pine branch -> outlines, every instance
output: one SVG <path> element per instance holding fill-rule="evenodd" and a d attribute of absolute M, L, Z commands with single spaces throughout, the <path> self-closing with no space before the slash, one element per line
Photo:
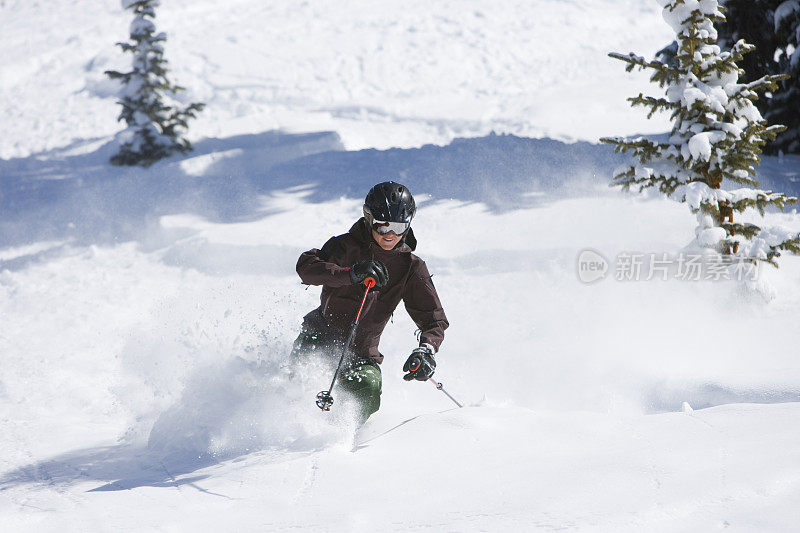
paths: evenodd
<path fill-rule="evenodd" d="M 749 90 L 754 92 L 775 91 L 779 90 L 779 81 L 787 80 L 791 76 L 784 74 L 780 74 L 776 75 L 766 75 L 743 86 L 743 90 Z"/>
<path fill-rule="evenodd" d="M 728 235 L 733 236 L 741 235 L 748 240 L 750 240 L 757 236 L 761 229 L 759 226 L 748 223 L 743 224 L 739 223 L 733 223 L 725 222 L 720 225 L 727 231 Z"/>
<path fill-rule="evenodd" d="M 780 267 L 775 259 L 781 256 L 781 251 L 787 251 L 795 255 L 800 255 L 800 233 L 796 237 L 785 241 L 777 245 L 769 247 L 769 251 L 767 253 L 767 257 L 766 261 L 776 268 Z"/>
<path fill-rule="evenodd" d="M 680 76 L 680 72 L 676 69 L 656 59 L 649 61 L 642 57 L 631 53 L 626 55 L 614 52 L 607 54 L 612 58 L 627 62 L 626 71 L 630 72 L 637 67 L 641 70 L 649 68 L 656 71 L 651 78 L 651 81 L 658 82 L 661 87 L 670 82 L 678 80 Z"/>
<path fill-rule="evenodd" d="M 781 250 L 787 251 L 795 255 L 800 255 L 800 233 L 795 238 L 785 241 L 776 247 Z"/>
<path fill-rule="evenodd" d="M 599 142 L 615 145 L 615 153 L 626 153 L 629 151 L 634 151 L 634 155 L 640 159 L 642 163 L 660 157 L 662 150 L 668 149 L 669 145 L 665 144 L 661 144 L 651 140 L 643 138 L 632 140 L 619 137 L 615 138 L 601 138 Z"/>
<path fill-rule="evenodd" d="M 766 207 L 771 205 L 777 207 L 784 212 L 787 205 L 792 205 L 798 202 L 798 199 L 794 197 L 789 197 L 781 193 L 772 193 L 770 190 L 757 194 L 756 198 L 745 198 L 732 203 L 732 208 L 738 212 L 742 212 L 748 209 L 757 209 L 761 216 L 764 216 Z"/>
<path fill-rule="evenodd" d="M 759 183 L 754 179 L 748 176 L 746 177 L 737 175 L 733 172 L 723 169 L 722 174 L 724 178 L 738 184 L 754 186 L 755 187 L 759 186 Z"/>
<path fill-rule="evenodd" d="M 648 114 L 648 119 L 652 118 L 655 113 L 660 111 L 672 109 L 680 109 L 680 103 L 674 102 L 670 102 L 664 98 L 656 98 L 648 96 L 644 96 L 642 92 L 636 97 L 626 99 L 631 103 L 631 107 L 641 106 L 650 108 L 650 112 Z"/>

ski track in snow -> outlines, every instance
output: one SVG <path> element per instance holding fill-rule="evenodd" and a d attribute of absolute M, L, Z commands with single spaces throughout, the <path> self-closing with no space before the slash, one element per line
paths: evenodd
<path fill-rule="evenodd" d="M 629 109 L 624 98 L 649 89 L 646 75 L 628 75 L 606 53 L 634 51 L 648 57 L 672 38 L 656 3 L 634 0 L 517 1 L 293 3 L 174 1 L 160 6 L 156 23 L 169 37 L 166 51 L 175 81 L 192 89 L 182 99 L 209 104 L 191 129 L 196 151 L 141 170 L 109 167 L 117 106 L 104 70 L 126 67 L 113 43 L 126 37 L 129 20 L 116 1 L 56 3 L 0 1 L 0 124 L 0 446 L 0 531 L 268 530 L 353 531 L 589 531 L 787 531 L 799 524 L 800 373 L 792 334 L 800 308 L 800 258 L 782 257 L 780 270 L 764 269 L 759 288 L 749 291 L 728 283 L 618 282 L 578 283 L 575 269 L 578 252 L 590 247 L 612 260 L 619 252 L 677 252 L 693 237 L 694 218 L 683 204 L 621 195 L 605 186 L 620 158 L 594 143 L 599 136 L 665 130 L 668 124 Z M 420 201 L 414 228 L 452 324 L 439 357 L 437 377 L 467 408 L 456 410 L 443 394 L 426 384 L 402 382 L 400 367 L 414 343 L 412 321 L 399 309 L 382 340 L 384 388 L 382 410 L 356 433 L 347 397 L 323 416 L 312 401 L 331 373 L 325 362 L 311 361 L 294 377 L 283 364 L 304 313 L 318 304 L 318 289 L 305 290 L 292 272 L 298 253 L 350 228 L 367 187 L 383 176 L 406 182 Z M 800 158 L 766 158 L 758 174 L 765 187 L 797 193 Z M 798 229 L 800 218 L 794 212 L 767 215 L 768 222 Z"/>

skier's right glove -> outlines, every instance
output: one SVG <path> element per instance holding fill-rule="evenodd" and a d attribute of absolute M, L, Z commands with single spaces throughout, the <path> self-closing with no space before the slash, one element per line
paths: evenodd
<path fill-rule="evenodd" d="M 371 277 L 375 280 L 375 288 L 383 288 L 389 282 L 389 275 L 386 266 L 380 261 L 370 259 L 366 260 L 360 261 L 351 266 L 349 271 L 350 279 L 353 284 L 362 284 L 366 278 Z"/>

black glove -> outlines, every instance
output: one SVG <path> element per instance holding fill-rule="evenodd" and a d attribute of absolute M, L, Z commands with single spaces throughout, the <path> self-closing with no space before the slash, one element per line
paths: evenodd
<path fill-rule="evenodd" d="M 349 274 L 352 284 L 358 284 L 363 283 L 366 278 L 371 277 L 375 280 L 375 288 L 383 288 L 389 282 L 389 276 L 387 268 L 382 262 L 375 260 L 364 260 L 356 263 L 350 268 Z"/>
<path fill-rule="evenodd" d="M 413 350 L 412 353 L 403 366 L 403 371 L 408 373 L 402 377 L 407 381 L 414 380 L 425 381 L 432 377 L 436 367 L 436 363 L 434 359 L 432 350 L 427 346 L 422 346 Z"/>

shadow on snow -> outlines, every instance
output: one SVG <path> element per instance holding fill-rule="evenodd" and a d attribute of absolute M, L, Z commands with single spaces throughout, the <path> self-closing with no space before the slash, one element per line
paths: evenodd
<path fill-rule="evenodd" d="M 606 185 L 610 172 L 620 160 L 608 147 L 582 142 L 571 144 L 549 139 L 530 139 L 507 135 L 491 135 L 481 138 L 457 139 L 447 146 L 429 145 L 415 149 L 345 151 L 337 134 L 330 132 L 291 134 L 276 131 L 199 141 L 191 153 L 161 161 L 148 168 L 111 166 L 108 161 L 116 146 L 99 138 L 23 158 L 0 161 L 0 247 L 15 246 L 43 240 L 69 240 L 77 244 L 103 244 L 140 239 L 164 214 L 193 213 L 218 222 L 248 221 L 268 216 L 260 201 L 260 196 L 283 191 L 302 190 L 306 201 L 314 203 L 342 197 L 361 198 L 374 183 L 389 178 L 404 182 L 417 194 L 429 194 L 435 199 L 454 199 L 467 202 L 480 202 L 497 211 L 529 206 L 558 197 L 592 194 Z"/>
<path fill-rule="evenodd" d="M 106 483 L 89 491 L 105 491 L 126 490 L 144 486 L 157 487 L 175 487 L 200 480 L 208 476 L 197 476 L 187 479 L 176 479 L 180 476 L 217 463 L 218 458 L 210 456 L 200 456 L 192 460 L 184 457 L 178 462 L 156 459 L 145 446 L 118 445 L 79 450 L 60 455 L 51 459 L 23 467 L 8 473 L 0 479 L 0 491 L 24 484 L 36 484 L 57 486 L 68 485 L 82 481 L 108 481 Z"/>
<path fill-rule="evenodd" d="M 455 139 L 449 145 L 404 149 L 345 151 L 336 132 L 294 134 L 272 131 L 262 133 L 199 141 L 193 152 L 159 162 L 148 168 L 111 166 L 108 161 L 116 146 L 104 139 L 88 140 L 25 158 L 0 160 L 0 248 L 47 240 L 69 241 L 79 245 L 102 244 L 143 239 L 154 234 L 162 214 L 192 213 L 217 222 L 253 221 L 270 215 L 261 202 L 264 195 L 293 191 L 303 195 L 305 201 L 316 203 L 342 197 L 361 198 L 376 181 L 393 179 L 407 184 L 415 194 L 430 194 L 434 200 L 448 199 L 483 203 L 496 212 L 539 205 L 560 198 L 613 193 L 607 187 L 614 168 L 631 159 L 613 152 L 611 147 L 584 142 L 566 143 L 550 139 L 534 139 L 492 134 L 481 138 Z M 796 195 L 800 192 L 800 157 L 790 155 L 783 159 L 766 157 L 758 175 L 763 187 Z M 0 268 L 17 268 L 17 263 L 8 264 L 0 257 Z"/>

